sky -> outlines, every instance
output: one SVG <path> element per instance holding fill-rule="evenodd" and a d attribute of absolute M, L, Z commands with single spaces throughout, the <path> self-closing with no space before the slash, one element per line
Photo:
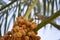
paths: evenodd
<path fill-rule="evenodd" d="M 38 33 L 38 34 L 41 38 L 41 40 L 60 40 L 60 31 L 54 27 L 50 28 L 50 24 L 47 24 L 46 27 L 48 28 L 44 29 L 44 27 L 39 30 Z M 56 20 L 57 24 L 59 24 L 60 26 L 60 20 Z M 3 0 L 6 2 L 8 2 L 8 0 Z M 13 28 L 11 27 L 10 28 L 9 30 L 11 30 Z M 12 25 L 13 20 L 10 25 L 11 26 Z M 54 7 L 55 10 L 54 11 L 56 12 L 56 9 Z M 42 3 L 42 0 L 39 1 Z M 59 10 L 59 9 L 58 8 L 58 10 Z M 32 11 L 32 13 L 33 13 L 33 12 Z M 11 15 L 12 15 L 12 14 L 11 13 Z M 10 17 L 11 17 L 11 16 L 10 15 Z M 3 30 L 3 27 L 2 28 Z M 2 33 L 3 33 L 3 32 L 2 31 Z"/>

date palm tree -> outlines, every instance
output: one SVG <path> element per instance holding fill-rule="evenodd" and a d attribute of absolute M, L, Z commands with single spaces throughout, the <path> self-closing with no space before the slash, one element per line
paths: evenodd
<path fill-rule="evenodd" d="M 60 9 L 59 10 L 60 0 L 58 0 L 59 2 L 57 5 L 57 0 L 42 0 L 42 2 L 41 4 L 41 0 L 11 0 L 7 1 L 10 3 L 5 2 L 4 0 L 0 0 L 0 36 L 2 36 L 2 32 L 1 34 L 2 30 L 1 31 L 2 26 L 4 30 L 4 35 L 7 31 L 8 33 L 9 28 L 13 27 L 10 25 L 13 25 L 14 21 L 15 21 L 16 17 L 22 16 L 27 19 L 29 19 L 33 17 L 35 21 L 36 22 L 37 22 L 37 26 L 39 26 L 35 29 L 33 30 L 36 31 L 37 31 L 43 27 L 48 28 L 46 27 L 44 26 L 47 25 L 49 23 L 55 27 L 59 30 L 60 30 L 60 25 L 56 24 L 56 22 L 55 23 L 51 21 L 56 21 L 56 17 L 58 18 L 60 21 L 60 17 L 57 17 L 59 16 L 60 16 Z M 54 11 L 54 6 L 57 6 L 56 7 L 56 12 L 54 12 L 55 10 Z M 37 18 L 35 17 L 37 16 Z M 37 19 L 38 21 L 36 21 Z M 55 2 L 55 5 L 54 4 Z M 50 8 L 50 6 L 51 6 L 51 7 Z M 37 15 L 37 14 L 38 14 L 39 15 Z M 40 23 L 40 21 L 41 21 L 41 22 Z M 52 27 L 52 26 L 51 25 L 51 27 Z"/>

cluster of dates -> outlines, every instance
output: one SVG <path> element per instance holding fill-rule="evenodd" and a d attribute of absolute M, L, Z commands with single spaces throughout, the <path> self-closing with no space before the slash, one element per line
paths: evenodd
<path fill-rule="evenodd" d="M 15 19 L 17 20 L 14 22 L 13 29 L 5 34 L 2 39 L 1 37 L 0 40 L 40 40 L 40 36 L 37 36 L 37 32 L 34 32 L 34 30 L 37 26 L 35 22 L 32 22 L 32 19 L 28 20 L 25 19 L 21 16 Z"/>

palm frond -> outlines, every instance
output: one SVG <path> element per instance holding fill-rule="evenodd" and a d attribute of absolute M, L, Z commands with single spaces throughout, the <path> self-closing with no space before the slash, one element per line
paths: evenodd
<path fill-rule="evenodd" d="M 36 4 L 37 4 L 38 0 L 35 0 L 31 5 L 31 7 L 30 5 L 25 15 L 24 14 L 24 18 L 27 18 L 32 10 Z"/>
<path fill-rule="evenodd" d="M 15 0 L 13 1 L 7 5 L 2 6 L 0 9 L 0 11 L 1 11 L 12 4 L 18 0 Z"/>
<path fill-rule="evenodd" d="M 60 15 L 60 10 L 55 13 L 49 18 L 44 21 L 42 21 L 39 25 L 38 23 L 38 27 L 33 31 L 37 31 L 44 26 L 53 20 Z"/>

